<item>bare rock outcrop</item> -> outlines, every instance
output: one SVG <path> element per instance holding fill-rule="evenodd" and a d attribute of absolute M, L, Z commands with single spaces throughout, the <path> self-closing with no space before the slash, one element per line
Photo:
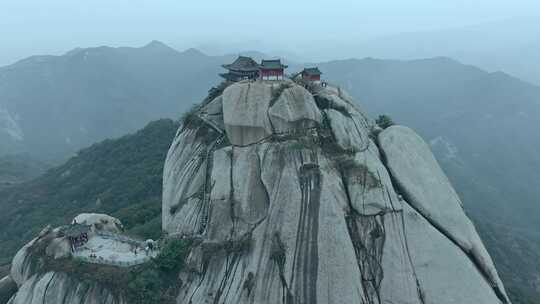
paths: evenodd
<path fill-rule="evenodd" d="M 239 146 L 243 146 L 255 143 L 260 141 L 272 134 L 272 128 L 268 112 L 269 107 L 272 100 L 272 94 L 273 86 L 257 82 L 249 83 L 241 83 L 232 85 L 223 92 L 223 117 L 225 127 L 229 141 L 235 145 Z"/>
<path fill-rule="evenodd" d="M 462 210 L 457 196 L 428 149 L 398 145 L 400 133 L 394 128 L 384 131 L 377 140 L 372 134 L 373 124 L 339 88 L 311 86 L 305 88 L 291 82 L 246 82 L 232 85 L 196 110 L 180 128 L 168 153 L 164 172 L 163 227 L 166 233 L 198 239 L 187 261 L 188 268 L 181 272 L 177 303 L 358 303 L 374 304 L 393 303 L 482 304 L 509 303 L 491 260 L 470 221 Z M 412 132 L 406 131 L 402 140 L 418 145 Z M 429 184 L 434 178 L 436 185 Z"/>
<path fill-rule="evenodd" d="M 462 203 L 448 179 L 438 164 L 426 143 L 411 129 L 401 126 L 392 126 L 379 134 L 379 141 L 386 160 L 387 165 L 398 186 L 411 206 L 445 236 L 470 257 L 471 261 L 477 265 L 481 273 L 489 282 L 500 296 L 507 299 L 502 283 L 499 278 L 495 267 L 474 226 L 463 210 Z"/>
<path fill-rule="evenodd" d="M 115 233 L 119 233 L 123 231 L 123 226 L 121 222 L 117 219 L 111 216 L 105 214 L 89 213 L 80 214 L 74 218 L 73 222 L 80 224 L 89 225 L 93 233 L 100 231 L 103 232 Z"/>
<path fill-rule="evenodd" d="M 108 287 L 96 282 L 81 280 L 78 276 L 68 272 L 68 268 L 55 270 L 51 263 L 57 261 L 60 265 L 63 260 L 66 264 L 71 255 L 70 245 L 61 232 L 61 227 L 53 229 L 49 226 L 42 230 L 38 236 L 20 249 L 12 261 L 11 273 L 8 279 L 0 280 L 0 298 L 3 294 L 4 288 L 4 280 L 6 284 L 15 285 L 16 292 L 9 298 L 8 304 L 127 304 L 122 295 L 111 291 Z M 86 222 L 91 223 L 93 218 L 103 219 L 103 216 L 79 216 L 77 222 L 81 223 Z M 114 220 L 112 224 L 119 220 L 106 217 Z M 99 219 L 96 223 L 103 223 Z"/>

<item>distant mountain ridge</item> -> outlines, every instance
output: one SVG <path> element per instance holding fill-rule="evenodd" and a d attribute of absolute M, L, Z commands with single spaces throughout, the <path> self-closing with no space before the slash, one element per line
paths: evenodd
<path fill-rule="evenodd" d="M 0 68 L 0 154 L 24 152 L 46 158 L 64 158 L 83 147 L 102 139 L 119 136 L 137 130 L 152 120 L 164 117 L 176 117 L 189 105 L 200 99 L 209 87 L 217 81 L 219 68 L 222 59 L 209 57 L 193 49 L 179 52 L 155 40 L 142 48 L 118 48 L 102 47 L 73 50 L 62 56 L 34 56 L 11 65 Z"/>
<path fill-rule="evenodd" d="M 375 56 L 379 58 L 396 58 L 408 60 L 438 56 L 446 56 L 492 71 L 502 70 L 540 86 L 540 56 L 538 51 L 540 46 L 540 23 L 538 17 L 519 17 L 510 19 L 483 23 L 454 28 L 428 31 L 403 33 L 386 36 L 360 42 L 354 41 L 342 48 L 347 50 L 356 49 L 358 56 Z"/>

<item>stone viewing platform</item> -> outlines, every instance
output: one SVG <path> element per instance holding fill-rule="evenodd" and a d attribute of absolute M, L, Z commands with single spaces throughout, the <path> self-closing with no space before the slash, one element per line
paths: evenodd
<path fill-rule="evenodd" d="M 38 303 L 43 304 L 92 303 L 117 304 L 138 303 L 140 288 L 129 285 L 141 271 L 150 271 L 161 258 L 157 243 L 152 240 L 140 240 L 124 234 L 124 229 L 120 220 L 105 214 L 86 213 L 78 215 L 70 224 L 54 228 L 50 225 L 46 227 L 31 241 L 18 251 L 13 259 L 9 276 L 0 280 L 0 300 L 9 298 L 9 304 L 27 304 Z M 3 297 L 2 290 L 7 296 Z"/>
<path fill-rule="evenodd" d="M 124 267 L 139 265 L 149 261 L 158 256 L 158 248 L 157 243 L 152 240 L 142 241 L 123 235 L 123 226 L 119 220 L 104 214 L 81 214 L 75 218 L 71 224 L 58 228 L 58 237 L 52 243 L 48 251 L 56 258 L 65 258 L 69 257 L 83 262 Z"/>
<path fill-rule="evenodd" d="M 82 260 L 84 262 L 117 266 L 124 267 L 128 267 L 142 264 L 149 261 L 158 255 L 158 250 L 152 241 L 138 241 L 122 235 L 110 233 L 99 233 L 89 238 L 88 242 L 81 247 L 77 248 L 73 254 L 73 258 Z"/>

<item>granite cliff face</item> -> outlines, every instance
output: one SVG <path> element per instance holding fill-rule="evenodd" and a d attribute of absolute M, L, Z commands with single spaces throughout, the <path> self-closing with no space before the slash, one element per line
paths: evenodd
<path fill-rule="evenodd" d="M 478 304 L 509 303 L 502 283 L 473 225 L 464 212 L 460 200 L 423 140 L 408 128 L 397 126 L 381 131 L 356 107 L 351 99 L 339 89 L 309 84 L 302 86 L 289 81 L 277 82 L 246 82 L 215 89 L 199 108 L 186 117 L 170 148 L 164 169 L 163 230 L 169 234 L 190 237 L 198 240 L 188 259 L 188 269 L 180 274 L 181 287 L 176 303 L 438 303 L 473 303 Z"/>
<path fill-rule="evenodd" d="M 407 127 L 395 126 L 382 130 L 360 111 L 346 93 L 336 88 L 287 80 L 278 82 L 240 82 L 213 89 L 201 105 L 185 116 L 168 153 L 164 168 L 162 219 L 163 229 L 169 239 L 191 238 L 188 257 L 178 275 L 173 296 L 178 304 L 220 303 L 284 303 L 288 304 L 321 303 L 479 304 L 510 303 L 498 274 L 473 225 L 464 212 L 459 198 L 423 140 Z M 92 280 L 83 280 L 65 265 L 74 263 L 68 243 L 59 230 L 48 227 L 19 251 L 13 260 L 10 276 L 0 280 L 0 303 L 17 304 L 126 304 L 125 292 Z M 116 219 L 97 214 L 82 214 L 75 220 L 109 232 L 120 230 L 122 224 Z"/>

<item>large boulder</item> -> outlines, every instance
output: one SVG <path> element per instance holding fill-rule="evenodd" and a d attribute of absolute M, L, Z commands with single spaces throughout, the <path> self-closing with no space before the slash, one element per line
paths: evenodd
<path fill-rule="evenodd" d="M 231 85 L 223 92 L 223 118 L 228 139 L 233 144 L 239 146 L 244 146 L 256 143 L 270 136 L 273 132 L 270 120 L 268 114 L 268 110 L 272 97 L 272 92 L 273 86 L 263 82 L 249 82 Z"/>
<path fill-rule="evenodd" d="M 175 204 L 174 216 L 167 215 L 166 232 L 195 237 L 197 241 L 179 278 L 181 284 L 176 303 L 355 303 L 378 304 L 388 303 L 441 304 L 473 303 L 484 304 L 509 303 L 489 258 L 476 233 L 463 211 L 448 217 L 446 207 L 440 202 L 457 203 L 454 190 L 434 188 L 423 179 L 417 186 L 422 192 L 440 191 L 426 199 L 439 201 L 422 209 L 426 198 L 409 191 L 392 166 L 414 166 L 422 173 L 414 172 L 410 175 L 444 179 L 444 175 L 422 151 L 404 150 L 392 161 L 399 164 L 386 165 L 381 154 L 392 157 L 384 143 L 381 150 L 371 138 L 373 124 L 351 101 L 343 91 L 332 87 L 318 88 L 314 94 L 289 82 L 241 82 L 228 87 L 221 97 L 225 134 L 211 137 L 204 142 L 188 128 L 181 127 L 165 163 L 163 212 Z M 449 217 L 466 228 L 454 229 Z M 203 151 L 205 155 L 199 166 L 195 161 Z M 204 122 L 197 128 L 214 128 Z"/>
<path fill-rule="evenodd" d="M 363 127 L 359 120 L 357 115 L 352 115 L 332 109 L 325 110 L 325 112 L 335 139 L 338 146 L 345 151 L 357 152 L 361 152 L 367 149 L 369 144 L 369 130 Z"/>
<path fill-rule="evenodd" d="M 470 257 L 481 273 L 503 298 L 507 299 L 503 285 L 499 278 L 495 267 L 474 226 L 463 210 L 462 203 L 453 187 L 437 162 L 427 143 L 411 129 L 401 126 L 391 126 L 379 134 L 379 139 L 381 150 L 385 157 L 386 163 L 400 190 L 409 203 L 413 207 L 442 234 L 453 242 Z"/>
<path fill-rule="evenodd" d="M 80 214 L 74 218 L 73 223 L 83 224 L 91 226 L 91 231 L 95 233 L 95 232 L 99 232 L 120 233 L 124 230 L 123 226 L 120 220 L 111 216 L 105 214 L 89 213 Z"/>
<path fill-rule="evenodd" d="M 317 107 L 314 98 L 307 90 L 300 86 L 295 85 L 283 90 L 275 102 L 268 111 L 274 132 L 281 133 L 302 132 L 303 130 L 318 127 L 322 122 L 322 116 L 320 111 Z"/>

